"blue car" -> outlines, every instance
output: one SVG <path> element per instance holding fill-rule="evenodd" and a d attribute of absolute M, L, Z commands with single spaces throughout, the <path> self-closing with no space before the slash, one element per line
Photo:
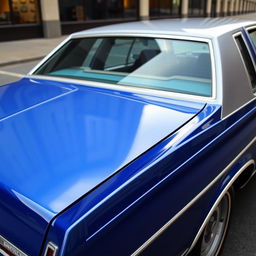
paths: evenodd
<path fill-rule="evenodd" d="M 23 80 L 0 87 L 1 102 L 0 115 L 1 164 L 0 181 L 0 256 L 124 256 L 128 255 L 177 256 L 185 255 L 212 256 L 219 255 L 227 232 L 233 204 L 233 195 L 240 188 L 244 187 L 255 173 L 256 147 L 256 65 L 256 22 L 231 19 L 191 19 L 187 20 L 159 20 L 128 23 L 97 28 L 73 34 L 45 58 Z"/>

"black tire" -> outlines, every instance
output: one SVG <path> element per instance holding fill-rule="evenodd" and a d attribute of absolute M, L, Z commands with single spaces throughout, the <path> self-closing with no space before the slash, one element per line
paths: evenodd
<path fill-rule="evenodd" d="M 218 204 L 214 209 L 208 221 L 205 226 L 199 239 L 195 246 L 189 254 L 189 256 L 217 256 L 220 252 L 223 244 L 226 237 L 228 228 L 230 221 L 232 205 L 233 197 L 233 187 L 225 193 Z"/>

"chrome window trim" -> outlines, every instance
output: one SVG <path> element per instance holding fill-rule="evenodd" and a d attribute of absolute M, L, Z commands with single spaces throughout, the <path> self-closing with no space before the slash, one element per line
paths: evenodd
<path fill-rule="evenodd" d="M 226 174 L 229 170 L 245 152 L 256 142 L 256 135 L 249 144 L 231 161 L 224 169 L 220 174 L 216 176 L 214 180 L 213 180 L 199 193 L 186 205 L 161 228 L 145 242 L 133 253 L 132 252 L 131 256 L 136 256 L 140 254 L 143 251 L 153 242 L 167 229 L 180 217 L 188 210 L 189 210 L 192 205 L 198 201 L 212 186 Z M 231 186 L 241 173 L 244 169 L 243 170 L 244 165 L 230 181 L 224 190 L 225 190 L 228 185 L 230 185 L 229 187 Z"/>
<path fill-rule="evenodd" d="M 239 33 L 236 33 L 232 35 L 236 46 L 237 46 L 238 51 L 242 61 L 244 67 L 246 71 L 246 73 L 250 86 L 252 90 L 251 91 L 254 96 L 256 93 L 253 92 L 253 87 L 251 81 L 251 80 L 247 67 L 245 63 L 244 58 L 242 55 L 236 40 L 236 37 L 241 36 L 243 41 L 244 41 L 245 45 L 250 57 L 253 64 L 254 69 L 255 73 L 256 76 L 256 65 L 250 50 L 248 47 L 248 44 L 243 35 L 242 32 L 237 32 Z M 256 89 L 256 84 L 255 87 Z"/>
<path fill-rule="evenodd" d="M 76 83 L 82 85 L 87 85 L 109 89 L 120 90 L 125 91 L 129 91 L 133 92 L 134 87 L 128 85 L 121 88 L 117 85 L 106 83 L 93 82 L 85 80 L 73 79 L 62 78 L 62 80 L 56 79 L 56 77 L 41 75 L 35 75 L 34 72 L 46 61 L 71 39 L 83 38 L 102 37 L 109 37 L 113 36 L 124 37 L 138 37 L 157 38 L 192 41 L 201 42 L 207 43 L 209 47 L 211 61 L 212 83 L 212 93 L 211 97 L 207 97 L 187 94 L 183 93 L 177 93 L 158 90 L 142 88 L 137 88 L 143 93 L 147 93 L 147 91 L 154 95 L 158 96 L 158 91 L 164 93 L 163 97 L 169 97 L 181 99 L 187 99 L 206 102 L 217 102 L 217 84 L 216 62 L 214 53 L 213 48 L 213 43 L 211 39 L 207 38 L 196 37 L 190 36 L 184 36 L 161 34 L 153 34 L 125 33 L 117 33 L 119 34 L 111 33 L 99 33 L 97 34 L 75 35 L 70 36 L 44 58 L 28 73 L 27 77 L 32 78 L 37 78 L 50 80 L 57 81 L 67 81 Z M 82 83 L 83 80 L 86 83 Z"/>
<path fill-rule="evenodd" d="M 191 100 L 197 102 L 203 103 L 207 102 L 212 103 L 216 103 L 215 99 L 208 97 L 187 94 L 177 93 L 174 92 L 157 90 L 145 88 L 135 87 L 127 85 L 128 86 L 121 86 L 102 82 L 98 82 L 83 80 L 68 78 L 57 77 L 42 75 L 32 75 L 30 76 L 26 76 L 27 78 L 34 79 L 57 81 L 62 82 L 66 82 L 83 86 L 113 90 L 125 92 L 129 92 L 133 93 L 149 95 L 160 97 L 171 98 L 169 99 Z"/>
<path fill-rule="evenodd" d="M 251 85 L 251 81 L 247 68 L 245 64 L 244 59 L 242 55 L 235 39 L 237 36 L 241 35 L 243 40 L 244 40 L 245 44 L 250 55 L 250 57 L 254 65 L 255 72 L 256 72 L 255 65 L 253 58 L 251 55 L 250 50 L 249 51 L 248 46 L 246 40 L 245 40 L 241 31 L 234 33 L 232 36 L 236 46 L 241 59 L 243 65 L 245 70 L 246 70 L 246 74 L 248 82 L 249 85 L 251 90 L 250 89 L 253 98 L 246 102 L 241 106 L 233 111 L 227 115 L 223 117 L 223 114 L 221 119 L 224 120 L 236 113 L 240 110 L 245 107 L 251 103 L 255 100 L 256 93 L 253 93 L 252 87 Z M 256 25 L 254 26 L 253 26 L 256 30 Z"/>
<path fill-rule="evenodd" d="M 7 253 L 0 248 L 0 254 L 4 256 L 9 256 Z"/>
<path fill-rule="evenodd" d="M 256 25 L 253 26 L 251 26 L 244 29 L 247 31 L 249 38 L 250 36 L 250 30 L 256 30 Z M 251 52 L 250 55 L 251 57 L 254 65 L 255 71 L 256 73 L 256 63 L 254 62 L 256 62 L 252 56 L 251 56 Z M 252 93 L 255 95 L 253 96 L 256 96 L 256 92 Z M 256 45 L 253 44 L 255 49 L 256 49 Z M 252 41 L 251 37 L 250 40 Z M 247 45 L 247 42 L 246 43 Z M 248 48 L 248 45 L 247 46 Z"/>
<path fill-rule="evenodd" d="M 256 29 L 256 25 L 252 25 L 254 26 L 247 27 L 245 28 L 247 32 L 248 31 L 249 32 L 251 30 Z"/>

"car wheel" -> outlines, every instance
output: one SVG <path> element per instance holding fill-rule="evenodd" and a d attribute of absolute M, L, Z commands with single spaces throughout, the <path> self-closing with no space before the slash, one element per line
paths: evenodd
<path fill-rule="evenodd" d="M 230 219 L 232 202 L 233 192 L 232 190 L 228 190 L 224 195 L 219 203 L 215 208 L 208 221 L 196 245 L 192 251 L 189 255 L 204 256 L 217 256 L 220 251 L 226 235 Z"/>

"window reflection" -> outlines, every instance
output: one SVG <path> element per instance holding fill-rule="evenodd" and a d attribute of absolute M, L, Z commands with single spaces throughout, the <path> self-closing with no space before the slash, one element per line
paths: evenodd
<path fill-rule="evenodd" d="M 13 1 L 5 0 L 1 0 L 0 3 L 0 24 L 15 24 L 34 23 L 38 23 L 40 22 L 39 15 L 38 0 L 11 0 Z"/>
<path fill-rule="evenodd" d="M 59 0 L 59 4 L 61 17 L 61 21 L 78 21 L 110 19 L 137 17 L 138 0 L 72 0 L 74 1 L 66 0 Z"/>
<path fill-rule="evenodd" d="M 179 16 L 181 11 L 181 0 L 150 0 L 150 16 L 153 17 L 172 16 Z"/>
<path fill-rule="evenodd" d="M 205 16 L 206 10 L 206 0 L 190 0 L 189 3 L 189 16 L 191 16 L 200 17 Z"/>
<path fill-rule="evenodd" d="M 33 23 L 37 23 L 39 22 L 39 18 L 38 1 L 36 0 L 12 0 L 13 19 L 13 23 L 16 24 Z"/>
<path fill-rule="evenodd" d="M 9 24 L 10 22 L 10 12 L 9 1 L 7 0 L 1 0 L 0 5 L 0 24 Z"/>

